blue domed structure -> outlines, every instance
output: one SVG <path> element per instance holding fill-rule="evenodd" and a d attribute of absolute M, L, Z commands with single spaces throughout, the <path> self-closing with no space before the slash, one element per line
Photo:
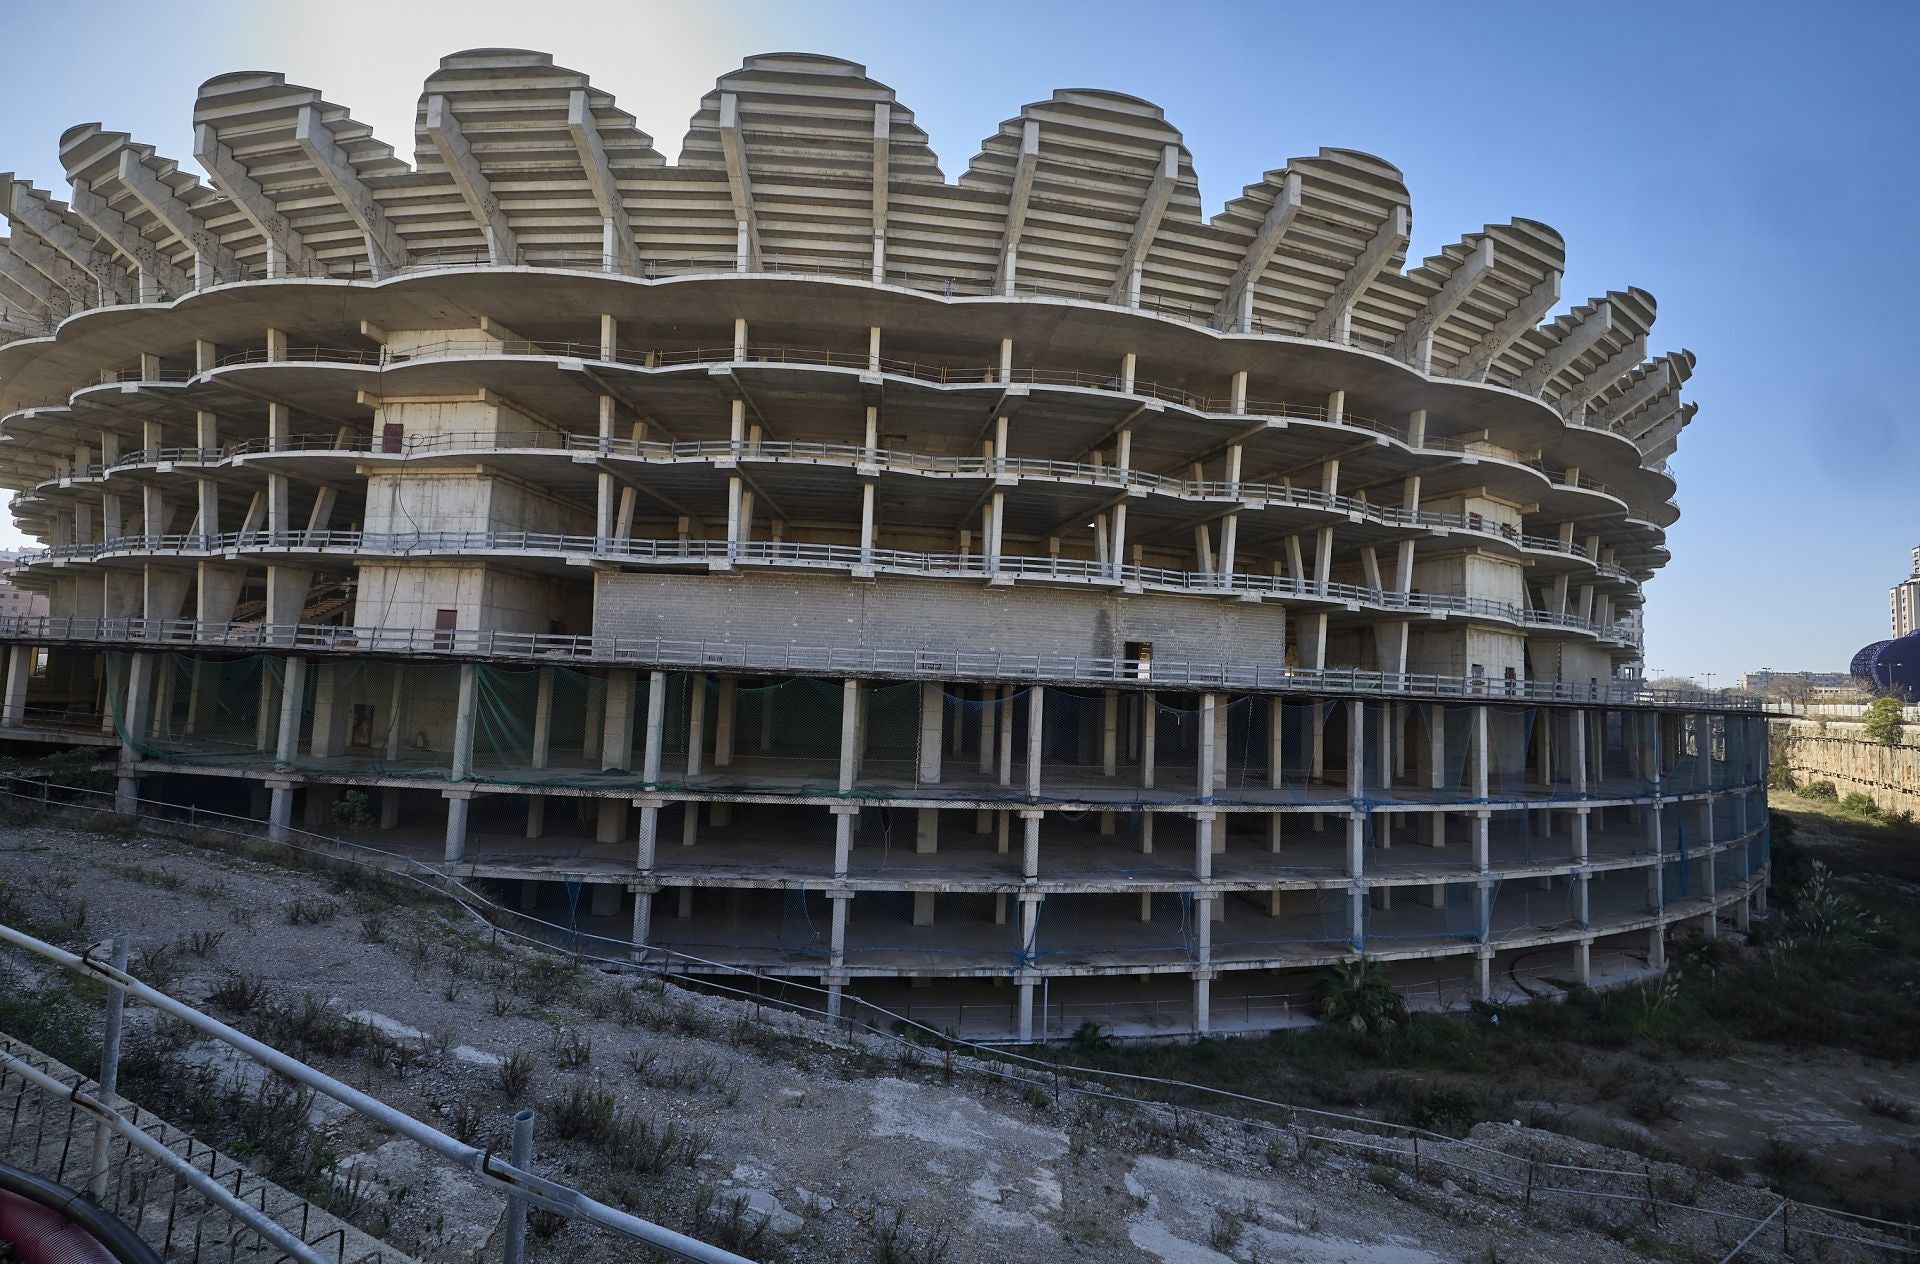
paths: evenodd
<path fill-rule="evenodd" d="M 1896 695 L 1908 703 L 1920 697 L 1920 631 L 1897 638 L 1879 641 L 1862 648 L 1853 658 L 1850 669 L 1853 676 L 1868 683 L 1876 693 Z"/>

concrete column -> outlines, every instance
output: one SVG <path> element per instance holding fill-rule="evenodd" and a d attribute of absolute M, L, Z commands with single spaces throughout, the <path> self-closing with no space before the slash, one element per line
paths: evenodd
<path fill-rule="evenodd" d="M 616 668 L 609 671 L 606 679 L 601 760 L 602 771 L 629 771 L 631 766 L 634 719 L 633 707 L 637 681 L 637 671 L 627 668 Z"/>
<path fill-rule="evenodd" d="M 938 849 L 939 808 L 921 808 L 917 810 L 915 850 L 919 854 L 936 854 Z"/>
<path fill-rule="evenodd" d="M 1211 1016 L 1210 1011 L 1212 971 L 1199 971 L 1194 974 L 1194 1030 L 1196 1034 L 1205 1035 L 1211 1031 Z"/>
<path fill-rule="evenodd" d="M 664 740 L 664 713 L 666 698 L 666 672 L 657 670 L 650 673 L 646 709 L 642 777 L 649 786 L 656 785 L 661 777 Z"/>
<path fill-rule="evenodd" d="M 695 673 L 689 680 L 688 731 L 686 749 L 685 774 L 688 779 L 702 775 L 705 743 L 707 702 L 707 676 Z"/>
<path fill-rule="evenodd" d="M 1589 835 L 1590 809 L 1584 807 L 1575 810 L 1573 814 L 1572 846 L 1574 859 L 1578 863 L 1585 863 L 1589 857 Z"/>
<path fill-rule="evenodd" d="M 1590 925 L 1590 873 L 1581 869 L 1573 875 L 1573 885 L 1575 900 L 1577 923 L 1583 927 Z"/>
<path fill-rule="evenodd" d="M 1210 882 L 1212 877 L 1212 857 L 1214 853 L 1215 812 L 1195 812 L 1194 816 L 1195 826 L 1195 842 L 1194 873 L 1197 881 Z"/>
<path fill-rule="evenodd" d="M 1028 721 L 1027 744 L 1027 797 L 1031 800 L 1037 799 L 1040 793 L 1043 747 L 1043 723 L 1045 699 L 1045 687 L 1036 684 L 1029 687 L 1027 714 Z"/>
<path fill-rule="evenodd" d="M 982 776 L 990 776 L 993 770 L 996 721 L 1001 709 L 995 702 L 996 686 L 979 686 L 980 708 L 978 727 L 978 753 L 979 771 Z"/>
<path fill-rule="evenodd" d="M 282 764 L 292 763 L 297 756 L 305 699 L 305 677 L 307 661 L 300 657 L 290 657 L 284 662 L 280 709 L 278 743 L 276 749 L 276 762 Z"/>
<path fill-rule="evenodd" d="M 1023 826 L 1023 877 L 1030 882 L 1037 880 L 1039 875 L 1040 853 L 1040 831 L 1043 811 L 1022 809 L 1019 813 Z"/>
<path fill-rule="evenodd" d="M 1001 786 L 1011 785 L 1012 769 L 1014 702 L 1014 690 L 1012 686 L 1001 686 L 998 705 L 999 717 L 998 722 L 997 781 Z"/>
<path fill-rule="evenodd" d="M 1473 794 L 1476 799 L 1484 802 L 1490 798 L 1490 760 L 1489 711 L 1485 705 L 1473 707 L 1472 755 Z"/>
<path fill-rule="evenodd" d="M 1102 771 L 1104 776 L 1111 777 L 1117 775 L 1120 699 L 1118 691 L 1110 689 L 1103 694 L 1102 743 Z"/>
<path fill-rule="evenodd" d="M 839 773 L 838 791 L 842 794 L 851 793 L 856 779 L 858 754 L 857 744 L 860 703 L 860 682 L 856 679 L 846 679 L 843 684 L 840 732 Z"/>
<path fill-rule="evenodd" d="M 280 842 L 286 839 L 291 824 L 293 785 L 286 782 L 267 782 L 271 794 L 268 820 L 268 840 L 274 842 Z"/>
<path fill-rule="evenodd" d="M 1033 995 L 1035 984 L 1030 980 L 1024 980 L 1018 983 L 1017 1018 L 1017 1038 L 1022 1042 L 1030 1042 L 1033 1038 Z"/>
<path fill-rule="evenodd" d="M 719 676 L 715 697 L 714 750 L 714 764 L 716 768 L 730 766 L 733 761 L 736 738 L 739 677 L 730 674 Z"/>
<path fill-rule="evenodd" d="M 455 781 L 463 781 L 471 779 L 475 731 L 477 720 L 477 666 L 469 661 L 460 665 L 458 700 L 455 722 L 454 741 L 450 778 Z"/>
<path fill-rule="evenodd" d="M 1490 1002 L 1492 998 L 1492 983 L 1491 966 L 1494 953 L 1492 949 L 1482 947 L 1476 954 L 1477 993 L 1481 1002 Z"/>
<path fill-rule="evenodd" d="M 1201 802 L 1211 802 L 1214 796 L 1217 751 L 1216 744 L 1217 733 L 1215 721 L 1218 699 L 1214 693 L 1204 693 L 1201 698 L 1196 796 Z"/>
<path fill-rule="evenodd" d="M 1666 967 L 1666 951 L 1664 926 L 1655 926 L 1649 930 L 1649 966 L 1654 969 L 1663 971 Z"/>
<path fill-rule="evenodd" d="M 1356 811 L 1347 815 L 1347 869 L 1349 878 L 1358 879 L 1364 875 L 1364 855 L 1365 833 L 1367 817 L 1364 812 Z"/>
<path fill-rule="evenodd" d="M 944 712 L 945 690 L 939 682 L 922 682 L 917 777 L 920 784 L 937 785 L 941 782 L 944 726 Z"/>
<path fill-rule="evenodd" d="M 0 696 L 0 726 L 17 727 L 25 724 L 28 686 L 31 677 L 34 648 L 28 645 L 17 644 L 10 647 L 8 653 L 8 666 L 3 696 Z"/>
<path fill-rule="evenodd" d="M 1141 788 L 1154 789 L 1155 782 L 1157 747 L 1157 719 L 1158 705 L 1156 697 L 1149 692 L 1142 695 L 1141 746 L 1140 752 L 1141 774 Z"/>
<path fill-rule="evenodd" d="M 849 871 L 853 829 L 860 809 L 853 805 L 836 805 L 829 808 L 834 819 L 835 837 L 834 876 L 844 878 Z"/>
<path fill-rule="evenodd" d="M 443 858 L 445 863 L 454 864 L 462 862 L 465 855 L 469 809 L 471 793 L 462 791 L 443 791 L 447 806 L 446 832 Z"/>
<path fill-rule="evenodd" d="M 1472 842 L 1474 862 L 1477 871 L 1483 873 L 1490 872 L 1490 812 L 1477 811 L 1472 814 Z"/>

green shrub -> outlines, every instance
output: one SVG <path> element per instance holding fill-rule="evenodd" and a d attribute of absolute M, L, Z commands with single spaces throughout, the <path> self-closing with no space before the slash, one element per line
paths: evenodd
<path fill-rule="evenodd" d="M 1852 792 L 1838 800 L 1838 807 L 1842 812 L 1871 821 L 1878 822 L 1882 817 L 1881 809 L 1870 796 L 1862 792 Z"/>
<path fill-rule="evenodd" d="M 103 791 L 113 788 L 116 776 L 113 766 L 101 763 L 98 752 L 95 748 L 77 747 L 53 754 L 45 759 L 46 779 L 54 784 L 82 790 Z"/>
<path fill-rule="evenodd" d="M 1811 800 L 1837 802 L 1839 797 L 1836 786 L 1828 779 L 1809 783 L 1799 788 L 1797 792 L 1800 797 Z"/>
<path fill-rule="evenodd" d="M 1903 716 L 1902 708 L 1898 699 L 1891 697 L 1882 697 L 1869 704 L 1862 716 L 1863 728 L 1866 736 L 1871 740 L 1885 746 L 1894 746 L 1900 744 Z"/>

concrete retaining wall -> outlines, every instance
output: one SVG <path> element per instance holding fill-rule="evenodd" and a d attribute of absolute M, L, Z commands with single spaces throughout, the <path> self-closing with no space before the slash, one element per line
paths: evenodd
<path fill-rule="evenodd" d="M 1901 744 L 1889 747 L 1867 739 L 1859 721 L 1836 719 L 1774 720 L 1771 725 L 1777 753 L 1799 783 L 1830 779 L 1841 795 L 1863 791 L 1885 810 L 1920 812 L 1920 730 L 1909 728 L 1903 732 Z"/>

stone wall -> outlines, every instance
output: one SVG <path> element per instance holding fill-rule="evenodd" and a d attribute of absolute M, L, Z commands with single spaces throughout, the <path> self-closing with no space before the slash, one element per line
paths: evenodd
<path fill-rule="evenodd" d="M 1776 759 L 1787 766 L 1798 783 L 1829 779 L 1842 796 L 1854 792 L 1867 793 L 1885 810 L 1920 812 L 1920 730 L 1910 724 L 1902 732 L 1900 745 L 1889 747 L 1865 738 L 1861 722 L 1852 718 L 1798 718 L 1789 720 L 1775 719 L 1771 724 Z"/>

